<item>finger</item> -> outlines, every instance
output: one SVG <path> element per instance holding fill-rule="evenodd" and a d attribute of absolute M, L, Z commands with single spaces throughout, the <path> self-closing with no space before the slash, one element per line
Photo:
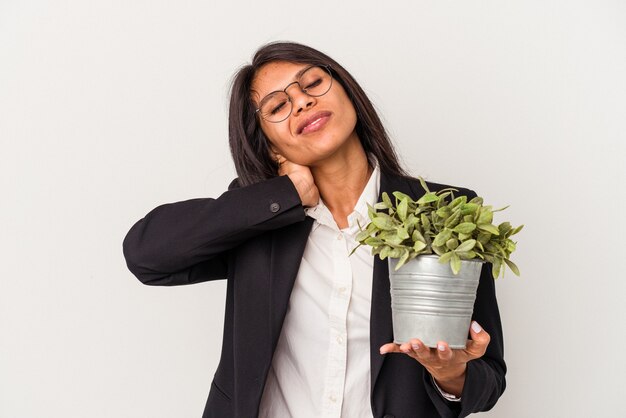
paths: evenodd
<path fill-rule="evenodd" d="M 483 356 L 490 341 L 490 335 L 475 321 L 473 321 L 470 327 L 470 335 L 471 339 L 468 343 L 465 351 L 473 358 L 478 358 Z"/>
<path fill-rule="evenodd" d="M 402 344 L 401 344 L 399 348 L 400 348 L 400 351 L 404 353 L 410 355 L 414 355 L 412 346 L 410 342 L 406 342 Z"/>
<path fill-rule="evenodd" d="M 426 358 L 430 356 L 430 352 L 429 348 L 425 346 L 421 340 L 415 338 L 410 340 L 410 342 L 413 352 L 415 356 L 418 360 Z"/>
<path fill-rule="evenodd" d="M 439 341 L 437 344 L 437 355 L 440 360 L 445 362 L 451 360 L 453 356 L 453 354 L 452 350 L 447 343 L 443 341 Z"/>
<path fill-rule="evenodd" d="M 400 346 L 394 343 L 388 343 L 380 347 L 380 354 L 394 353 L 398 353 L 403 352 L 400 350 Z"/>

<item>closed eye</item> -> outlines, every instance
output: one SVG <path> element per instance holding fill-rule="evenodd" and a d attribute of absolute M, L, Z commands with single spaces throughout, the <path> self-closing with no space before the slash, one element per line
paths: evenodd
<path fill-rule="evenodd" d="M 313 88 L 319 85 L 322 81 L 322 80 L 318 78 L 318 79 L 306 86 L 305 89 L 306 90 Z"/>
<path fill-rule="evenodd" d="M 272 109 L 270 113 L 273 115 L 274 115 L 280 111 L 286 104 L 286 102 L 282 102 L 277 106 Z"/>

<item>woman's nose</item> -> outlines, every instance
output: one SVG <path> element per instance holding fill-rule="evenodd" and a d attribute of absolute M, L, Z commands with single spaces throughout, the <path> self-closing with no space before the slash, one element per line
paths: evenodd
<path fill-rule="evenodd" d="M 313 106 L 316 102 L 315 97 L 310 96 L 301 90 L 299 86 L 296 88 L 291 88 L 289 95 L 290 95 L 293 107 L 293 113 L 297 114 L 308 108 Z"/>

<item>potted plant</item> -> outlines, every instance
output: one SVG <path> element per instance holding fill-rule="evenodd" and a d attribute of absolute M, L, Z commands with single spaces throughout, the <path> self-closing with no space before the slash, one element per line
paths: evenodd
<path fill-rule="evenodd" d="M 420 177 L 420 182 L 426 193 L 416 201 L 404 193 L 394 191 L 395 203 L 386 192 L 382 194 L 382 201 L 368 208 L 370 223 L 355 237 L 360 245 L 372 246 L 372 254 L 389 261 L 394 339 L 397 344 L 415 337 L 420 338 L 426 346 L 436 347 L 438 341 L 446 340 L 451 348 L 465 348 L 469 326 L 482 266 L 486 262 L 492 263 L 492 274 L 494 279 L 503 274 L 506 265 L 518 276 L 520 271 L 509 258 L 517 245 L 510 238 L 519 232 L 524 226 L 513 227 L 508 221 L 493 225 L 493 214 L 506 208 L 493 210 L 491 206 L 485 206 L 481 197 L 475 197 L 468 201 L 467 196 L 454 197 L 455 189 L 450 188 L 431 193 L 424 180 Z"/>

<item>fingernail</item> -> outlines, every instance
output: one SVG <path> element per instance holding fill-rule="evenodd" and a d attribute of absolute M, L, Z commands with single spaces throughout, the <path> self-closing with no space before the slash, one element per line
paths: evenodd
<path fill-rule="evenodd" d="M 475 321 L 473 321 L 471 325 L 472 330 L 476 333 L 477 333 L 481 332 L 482 329 L 480 325 Z"/>
<path fill-rule="evenodd" d="M 382 349 L 380 349 L 380 353 L 381 355 L 386 354 L 386 351 Z"/>
<path fill-rule="evenodd" d="M 420 347 L 419 344 L 415 343 L 417 344 L 412 344 L 413 351 L 414 350 L 419 350 Z"/>
<path fill-rule="evenodd" d="M 402 350 L 404 353 L 409 353 L 410 351 L 410 349 L 408 348 L 406 348 Z"/>
<path fill-rule="evenodd" d="M 446 345 L 440 344 L 439 343 L 437 347 L 439 351 L 445 351 L 445 346 Z"/>

